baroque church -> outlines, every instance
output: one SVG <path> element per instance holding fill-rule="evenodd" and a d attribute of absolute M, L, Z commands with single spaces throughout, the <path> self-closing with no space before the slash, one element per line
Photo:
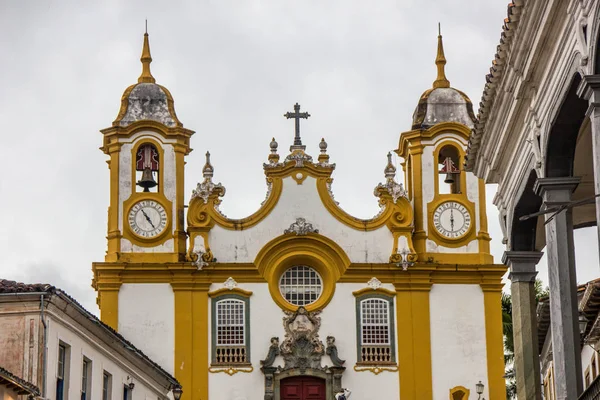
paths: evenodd
<path fill-rule="evenodd" d="M 143 44 L 141 77 L 123 93 L 120 109 L 113 125 L 101 131 L 111 176 L 106 260 L 92 264 L 101 320 L 135 343 L 182 384 L 184 400 L 332 400 L 345 387 L 355 400 L 385 399 L 505 399 L 501 296 L 504 265 L 495 264 L 490 253 L 484 182 L 463 168 L 466 148 L 476 119 L 468 95 L 451 87 L 446 75 L 442 37 L 438 35 L 437 78 L 418 100 L 411 127 L 400 135 L 396 153 L 402 160 L 402 171 L 397 171 L 389 154 L 382 164 L 384 177 L 372 177 L 381 211 L 371 219 L 359 219 L 345 212 L 333 198 L 335 161 L 330 159 L 326 142 L 321 140 L 318 154 L 308 155 L 300 133 L 300 123 L 309 116 L 297 103 L 284 117 L 295 120 L 295 137 L 289 149 L 272 139 L 262 167 L 266 178 L 266 198 L 257 211 L 242 219 L 229 219 L 218 208 L 227 199 L 225 186 L 213 180 L 219 165 L 212 166 L 209 153 L 196 189 L 184 189 L 185 161 L 191 150 L 193 133 L 176 116 L 172 94 L 156 82 L 150 70 L 151 56 L 147 32 Z"/>

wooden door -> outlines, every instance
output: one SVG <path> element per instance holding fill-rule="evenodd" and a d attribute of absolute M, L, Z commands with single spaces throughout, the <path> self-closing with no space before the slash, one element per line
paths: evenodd
<path fill-rule="evenodd" d="M 325 389 L 325 380 L 313 377 L 301 377 L 294 377 L 281 380 L 280 391 L 280 396 L 281 400 L 326 400 Z"/>

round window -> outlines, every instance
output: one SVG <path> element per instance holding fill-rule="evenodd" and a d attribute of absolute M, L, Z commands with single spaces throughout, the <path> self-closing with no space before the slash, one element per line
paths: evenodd
<path fill-rule="evenodd" d="M 279 283 L 279 289 L 282 296 L 290 303 L 297 306 L 305 306 L 313 303 L 318 300 L 321 295 L 323 289 L 321 276 L 311 267 L 301 265 L 299 266 L 294 266 L 286 270 L 281 277 Z"/>

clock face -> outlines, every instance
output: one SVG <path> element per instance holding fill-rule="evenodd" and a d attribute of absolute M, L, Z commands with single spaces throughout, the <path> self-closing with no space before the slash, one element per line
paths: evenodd
<path fill-rule="evenodd" d="M 450 239 L 456 239 L 461 237 L 467 233 L 471 225 L 471 215 L 465 206 L 455 201 L 449 201 L 443 203 L 435 209 L 433 216 L 433 222 L 436 229 L 443 237 Z"/>
<path fill-rule="evenodd" d="M 167 226 L 167 214 L 165 208 L 159 203 L 153 200 L 143 200 L 136 203 L 130 210 L 128 216 L 128 220 L 131 230 L 137 235 L 143 238 L 153 238 L 158 236 L 163 233 Z"/>

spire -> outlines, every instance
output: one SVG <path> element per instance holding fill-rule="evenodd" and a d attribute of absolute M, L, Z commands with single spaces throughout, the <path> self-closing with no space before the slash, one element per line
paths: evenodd
<path fill-rule="evenodd" d="M 433 88 L 446 88 L 450 87 L 450 83 L 447 79 L 445 73 L 445 69 L 446 59 L 444 55 L 443 45 L 441 31 L 441 26 L 438 22 L 438 43 L 437 54 L 435 63 L 437 67 L 437 77 L 433 84 Z"/>
<path fill-rule="evenodd" d="M 147 30 L 147 20 L 146 22 L 146 31 L 144 35 L 144 40 L 142 53 L 141 57 L 142 67 L 142 73 L 138 79 L 138 83 L 155 83 L 155 79 L 152 75 L 150 71 L 150 64 L 152 60 L 150 52 L 149 42 Z"/>

